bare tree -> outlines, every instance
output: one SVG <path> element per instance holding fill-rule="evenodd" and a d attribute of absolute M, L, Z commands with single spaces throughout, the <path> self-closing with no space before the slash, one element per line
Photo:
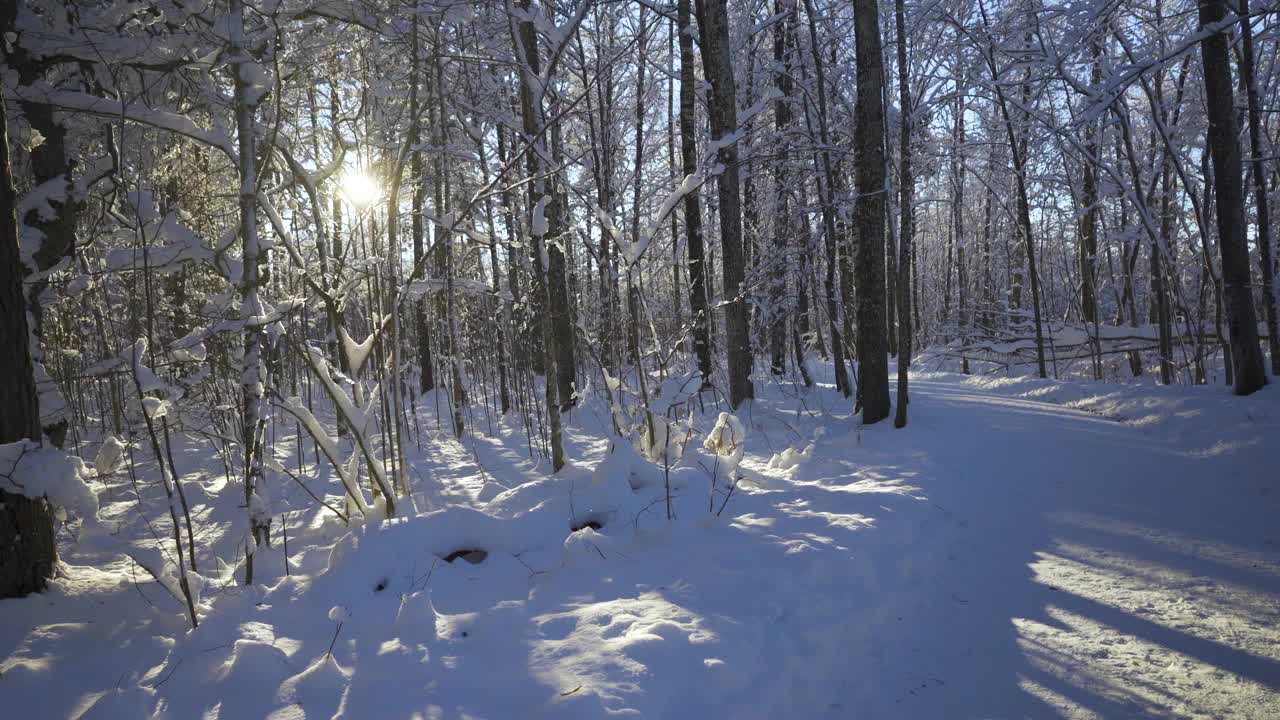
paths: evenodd
<path fill-rule="evenodd" d="M 706 267 L 699 188 L 694 188 L 683 197 L 683 213 L 686 235 L 691 321 L 693 325 L 692 340 L 703 385 L 710 385 L 712 368 L 707 292 Z M 695 175 L 698 171 L 696 107 L 696 81 L 692 32 L 691 0 L 678 0 L 678 39 L 680 58 L 680 90 L 679 113 L 682 170 L 686 177 Z"/>
<path fill-rule="evenodd" d="M 1234 390 L 1237 395 L 1249 395 L 1267 383 L 1252 299 L 1248 252 L 1245 236 L 1246 231 L 1241 159 L 1229 61 L 1228 37 L 1222 23 L 1226 15 L 1225 3 L 1214 0 L 1199 0 L 1200 28 L 1207 33 L 1200 43 L 1209 123 L 1209 152 L 1212 159 L 1216 190 L 1217 219 L 1225 306 L 1231 346 L 1231 358 L 1235 376 Z"/>
<path fill-rule="evenodd" d="M 906 26 L 903 0 L 895 0 L 895 20 L 897 36 L 897 54 L 900 119 L 899 141 L 900 147 L 900 216 L 898 278 L 897 288 L 900 311 L 898 315 L 897 402 L 894 424 L 897 429 L 907 425 L 908 375 L 911 360 L 911 340 L 912 332 L 910 306 L 910 250 L 914 233 L 914 181 L 911 164 L 912 144 L 911 102 L 907 68 Z M 962 115 L 956 122 L 963 123 Z"/>
<path fill-rule="evenodd" d="M 888 416 L 890 405 L 888 379 L 885 256 L 885 205 L 886 185 L 884 137 L 883 61 L 878 6 L 875 0 L 854 0 L 857 77 L 854 142 L 857 149 L 855 213 L 858 239 L 856 253 L 858 392 L 864 424 L 872 424 Z"/>
<path fill-rule="evenodd" d="M 708 99 L 710 126 L 713 142 L 717 147 L 717 161 L 724 168 L 717 180 L 718 193 L 727 357 L 730 405 L 735 408 L 755 396 L 751 377 L 753 361 L 749 336 L 748 308 L 744 294 L 745 257 L 739 185 L 738 150 L 736 136 L 738 130 L 736 88 L 730 53 L 726 0 L 701 0 L 699 4 L 699 25 L 704 74 L 711 87 Z"/>

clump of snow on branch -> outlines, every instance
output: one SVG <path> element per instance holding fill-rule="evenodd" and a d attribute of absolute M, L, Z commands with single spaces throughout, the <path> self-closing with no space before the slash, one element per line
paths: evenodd
<path fill-rule="evenodd" d="M 703 447 L 718 456 L 721 461 L 732 468 L 736 468 L 745 453 L 744 441 L 746 436 L 745 426 L 735 415 L 725 412 L 720 412 L 716 424 L 704 440 Z"/>
<path fill-rule="evenodd" d="M 60 515 L 67 513 L 86 519 L 96 517 L 98 506 L 97 494 L 85 481 L 89 473 L 80 459 L 58 449 L 43 447 L 32 441 L 23 439 L 17 442 L 0 445 L 0 490 L 32 498 L 45 498 L 58 509 Z"/>

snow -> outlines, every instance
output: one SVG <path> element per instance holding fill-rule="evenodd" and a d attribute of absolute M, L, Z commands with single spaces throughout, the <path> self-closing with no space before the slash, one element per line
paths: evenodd
<path fill-rule="evenodd" d="M 122 453 L 125 447 L 124 443 L 118 438 L 112 435 L 104 439 L 94 461 L 95 470 L 98 476 L 106 476 L 115 472 L 119 467 L 121 460 Z"/>
<path fill-rule="evenodd" d="M 518 421 L 465 439 L 424 433 L 422 449 L 407 445 L 411 490 L 400 517 L 342 524 L 288 482 L 272 483 L 276 524 L 289 526 L 288 574 L 280 542 L 256 548 L 257 586 L 235 585 L 234 567 L 208 558 L 241 542 L 245 525 L 212 499 L 242 489 L 224 479 L 216 457 L 199 466 L 199 442 L 176 436 L 178 467 L 209 546 L 187 579 L 199 595 L 200 628 L 190 630 L 173 589 L 176 569 L 150 542 L 123 473 L 98 478 L 104 514 L 118 531 L 64 543 L 65 573 L 41 596 L 3 602 L 0 625 L 0 703 L 44 717 L 607 717 L 1273 717 L 1280 713 L 1280 563 L 1278 559 L 1280 393 L 1274 385 L 1243 399 L 1219 387 L 1171 388 L 914 373 L 910 424 L 863 426 L 831 386 L 831 368 L 814 361 L 819 386 L 798 398 L 793 389 L 761 382 L 758 398 L 731 415 L 712 401 L 688 420 L 693 441 L 666 469 L 610 430 L 604 400 L 590 396 L 564 419 L 569 465 L 553 476 L 527 457 Z M 344 481 L 304 443 L 308 462 L 295 471 L 316 492 L 339 495 Z M 285 401 L 334 454 L 350 452 L 350 439 L 331 438 L 299 398 Z M 711 476 L 717 466 L 732 465 L 741 482 L 717 516 L 729 486 Z M 281 424 L 275 467 L 297 464 Z M 158 473 L 153 463 L 138 462 L 143 483 Z M 155 573 L 137 572 L 122 545 Z"/>
<path fill-rule="evenodd" d="M 339 326 L 338 333 L 347 362 L 347 367 L 351 368 L 351 373 L 359 373 L 369 356 L 378 335 L 376 332 L 369 334 L 363 341 L 358 343 L 353 340 L 343 327 Z"/>
<path fill-rule="evenodd" d="M 161 399 L 150 397 L 144 397 L 141 402 L 148 418 L 155 420 L 163 417 L 168 414 L 170 403 Z"/>
<path fill-rule="evenodd" d="M 546 216 L 546 208 L 547 204 L 550 199 L 550 195 L 543 195 L 536 204 L 533 211 L 530 229 L 530 233 L 536 237 L 543 237 L 549 232 L 549 222 Z"/>
<path fill-rule="evenodd" d="M 47 103 L 59 109 L 83 112 L 114 119 L 121 118 L 188 137 L 220 150 L 231 158 L 236 158 L 231 139 L 224 133 L 207 130 L 185 115 L 148 108 L 139 103 L 128 103 L 80 92 L 50 89 L 44 82 L 31 85 L 20 85 L 15 88 L 15 94 L 24 100 Z"/>
<path fill-rule="evenodd" d="M 734 467 L 740 462 L 744 454 L 746 433 L 744 425 L 736 416 L 726 412 L 721 412 L 714 426 L 703 442 L 703 446 L 732 463 Z"/>
<path fill-rule="evenodd" d="M 121 357 L 132 369 L 134 379 L 138 385 L 138 391 L 143 393 L 167 389 L 167 385 L 145 364 L 144 359 L 148 350 L 148 341 L 144 338 L 139 338 Z M 160 402 L 154 398 L 144 398 L 144 403 L 147 407 L 149 417 L 159 417 L 153 413 L 159 408 L 154 404 L 146 404 L 147 399 Z"/>
<path fill-rule="evenodd" d="M 812 458 L 818 439 L 822 434 L 822 428 L 818 428 L 814 435 L 814 440 L 801 449 L 794 447 L 789 447 L 771 457 L 768 464 L 769 469 L 784 470 L 791 470 Z"/>
<path fill-rule="evenodd" d="M 0 490 L 33 498 L 45 497 L 60 512 L 69 512 L 82 519 L 92 520 L 98 511 L 98 498 L 86 482 L 87 471 L 81 459 L 54 448 L 41 447 L 28 439 L 12 443 L 0 444 Z"/>
<path fill-rule="evenodd" d="M 701 173 L 692 173 L 685 176 L 680 185 L 666 196 L 651 221 L 646 224 L 639 238 L 633 244 L 624 240 L 605 212 L 597 207 L 596 212 L 603 226 L 617 242 L 628 266 L 638 263 L 656 235 L 661 231 L 664 223 L 678 204 L 684 197 L 698 189 L 705 180 Z"/>

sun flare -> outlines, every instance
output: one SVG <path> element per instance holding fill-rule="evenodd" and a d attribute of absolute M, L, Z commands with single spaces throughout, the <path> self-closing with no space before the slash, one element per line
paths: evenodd
<path fill-rule="evenodd" d="M 379 198 L 381 191 L 379 183 L 363 170 L 351 169 L 344 173 L 342 180 L 342 192 L 351 204 L 361 209 L 369 207 Z"/>

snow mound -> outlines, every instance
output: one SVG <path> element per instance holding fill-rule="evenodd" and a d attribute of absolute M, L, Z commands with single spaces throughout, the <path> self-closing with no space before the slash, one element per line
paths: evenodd
<path fill-rule="evenodd" d="M 29 440 L 0 445 L 0 486 L 0 490 L 32 498 L 46 498 L 64 518 L 66 512 L 87 520 L 95 519 L 99 507 L 96 493 L 85 481 L 89 474 L 82 460 L 57 449 L 43 447 Z"/>

